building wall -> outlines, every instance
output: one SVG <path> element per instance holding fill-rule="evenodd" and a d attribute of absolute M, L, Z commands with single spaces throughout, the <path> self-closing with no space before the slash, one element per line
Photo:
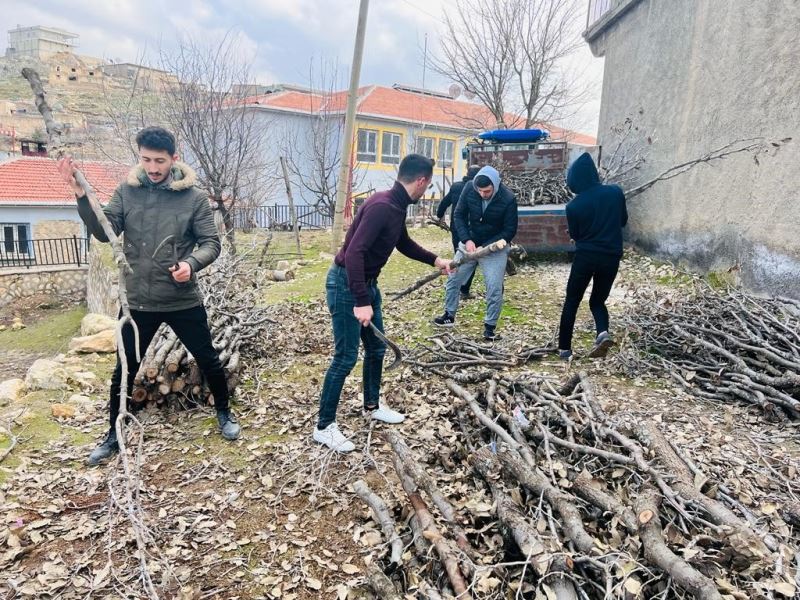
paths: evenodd
<path fill-rule="evenodd" d="M 75 207 L 22 207 L 0 206 L 0 223 L 30 224 L 31 233 L 33 238 L 60 238 L 73 236 L 85 237 L 86 232 Z"/>
<path fill-rule="evenodd" d="M 797 68 L 800 52 L 796 34 L 800 27 L 800 3 L 790 0 L 730 0 L 724 3 L 707 0 L 646 0 L 636 3 L 590 45 L 596 55 L 606 55 L 600 123 L 600 140 L 607 154 L 615 144 L 611 128 L 632 114 L 642 133 L 653 137 L 641 175 L 642 182 L 672 166 L 698 157 L 733 140 L 762 136 L 775 140 L 793 136 L 794 140 L 755 160 L 748 154 L 729 157 L 711 166 L 702 165 L 671 181 L 660 183 L 629 202 L 630 222 L 628 234 L 630 241 L 655 254 L 705 270 L 733 269 L 751 289 L 800 297 L 800 211 L 796 210 L 800 195 L 800 83 Z"/>
<path fill-rule="evenodd" d="M 445 193 L 449 186 L 445 184 L 445 178 L 451 183 L 462 178 L 466 169 L 460 153 L 468 140 L 461 133 L 447 129 L 414 127 L 376 119 L 358 119 L 356 123 L 356 141 L 358 129 L 369 129 L 377 132 L 377 155 L 375 163 L 358 162 L 354 193 L 365 193 L 370 190 L 381 190 L 392 186 L 397 174 L 397 164 L 385 163 L 382 159 L 383 132 L 389 132 L 401 135 L 401 158 L 406 155 L 415 151 L 415 142 L 418 137 L 434 138 L 434 158 L 437 162 L 434 171 L 434 186 L 425 197 L 441 197 L 439 187 L 443 185 Z M 452 167 L 443 167 L 439 154 L 439 142 L 443 139 L 454 141 L 454 152 Z"/>

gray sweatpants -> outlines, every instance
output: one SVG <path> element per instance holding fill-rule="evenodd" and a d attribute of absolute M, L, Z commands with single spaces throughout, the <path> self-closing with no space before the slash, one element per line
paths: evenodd
<path fill-rule="evenodd" d="M 503 302 L 503 284 L 507 260 L 510 249 L 510 246 L 482 258 L 477 262 L 471 262 L 459 267 L 456 273 L 449 275 L 445 288 L 445 309 L 448 314 L 455 315 L 458 308 L 460 297 L 460 288 L 469 278 L 478 266 L 480 266 L 486 287 L 486 297 L 487 307 L 484 322 L 488 325 L 495 326 L 499 318 Z M 465 251 L 464 245 L 460 242 L 458 251 L 455 258 L 462 256 Z"/>

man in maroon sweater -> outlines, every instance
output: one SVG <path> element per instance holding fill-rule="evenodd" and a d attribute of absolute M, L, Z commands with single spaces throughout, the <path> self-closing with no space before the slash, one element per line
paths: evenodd
<path fill-rule="evenodd" d="M 341 433 L 336 422 L 336 412 L 345 380 L 356 364 L 360 342 L 364 343 L 363 380 L 363 402 L 365 417 L 387 423 L 401 423 L 405 416 L 385 406 L 380 397 L 381 374 L 386 346 L 369 327 L 370 321 L 383 332 L 380 291 L 376 279 L 395 248 L 410 258 L 437 267 L 444 273 L 450 273 L 450 261 L 438 257 L 420 246 L 410 238 L 405 223 L 408 204 L 416 204 L 431 183 L 434 161 L 419 154 L 410 154 L 401 161 L 396 182 L 390 190 L 373 194 L 360 208 L 327 275 L 326 284 L 327 303 L 332 317 L 335 351 L 322 388 L 318 421 L 312 439 L 338 452 L 351 452 L 356 446 Z"/>

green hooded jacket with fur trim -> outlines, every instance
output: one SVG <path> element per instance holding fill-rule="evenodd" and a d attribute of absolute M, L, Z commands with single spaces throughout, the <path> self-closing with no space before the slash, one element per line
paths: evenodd
<path fill-rule="evenodd" d="M 125 278 L 130 309 L 149 312 L 182 310 L 201 305 L 203 300 L 196 281 L 196 273 L 213 262 L 219 256 L 221 245 L 211 209 L 205 193 L 195 187 L 197 176 L 187 164 L 176 162 L 166 180 L 158 184 L 152 184 L 141 166 L 137 166 L 130 172 L 126 181 L 118 187 L 103 210 L 117 236 L 124 233 L 124 254 L 133 271 Z M 78 211 L 89 232 L 101 242 L 108 241 L 85 196 L 78 199 Z M 180 284 L 174 281 L 168 270 L 175 262 L 175 255 L 179 261 L 188 262 L 192 268 L 191 281 Z M 173 236 L 174 244 L 167 242 L 154 257 L 153 252 L 167 236 Z"/>

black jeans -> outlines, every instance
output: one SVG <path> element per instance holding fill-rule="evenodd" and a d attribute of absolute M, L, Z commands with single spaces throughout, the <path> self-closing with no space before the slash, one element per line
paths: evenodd
<path fill-rule="evenodd" d="M 189 309 L 167 312 L 146 312 L 131 310 L 131 315 L 138 328 L 139 338 L 140 357 L 144 355 L 161 324 L 166 323 L 195 359 L 208 384 L 210 390 L 214 397 L 216 409 L 228 409 L 228 390 L 226 377 L 217 352 L 213 347 L 211 333 L 205 308 L 201 305 Z M 128 367 L 127 394 L 130 398 L 135 376 L 139 368 L 139 364 L 136 360 L 133 327 L 125 326 L 122 333 Z M 110 391 L 110 425 L 114 428 L 120 407 L 121 364 L 118 358 L 116 367 L 112 376 Z"/>
<path fill-rule="evenodd" d="M 379 405 L 383 363 L 386 346 L 374 333 L 370 327 L 362 327 L 353 312 L 355 303 L 349 288 L 346 269 L 335 264 L 329 269 L 326 280 L 326 299 L 331 316 L 334 341 L 334 356 L 325 376 L 321 395 L 317 428 L 322 430 L 336 420 L 336 414 L 341 394 L 345 381 L 357 362 L 360 343 L 364 345 L 363 376 L 363 397 L 365 410 Z M 379 330 L 383 332 L 382 309 L 382 298 L 376 280 L 368 282 L 372 299 L 373 317 L 372 321 Z"/>
<path fill-rule="evenodd" d="M 593 280 L 593 286 L 589 301 L 590 309 L 594 318 L 597 333 L 609 330 L 609 316 L 605 304 L 619 269 L 620 257 L 605 254 L 576 252 L 573 261 L 566 291 L 566 297 L 561 316 L 559 334 L 559 350 L 571 350 L 573 332 L 577 311 L 589 283 Z"/>

